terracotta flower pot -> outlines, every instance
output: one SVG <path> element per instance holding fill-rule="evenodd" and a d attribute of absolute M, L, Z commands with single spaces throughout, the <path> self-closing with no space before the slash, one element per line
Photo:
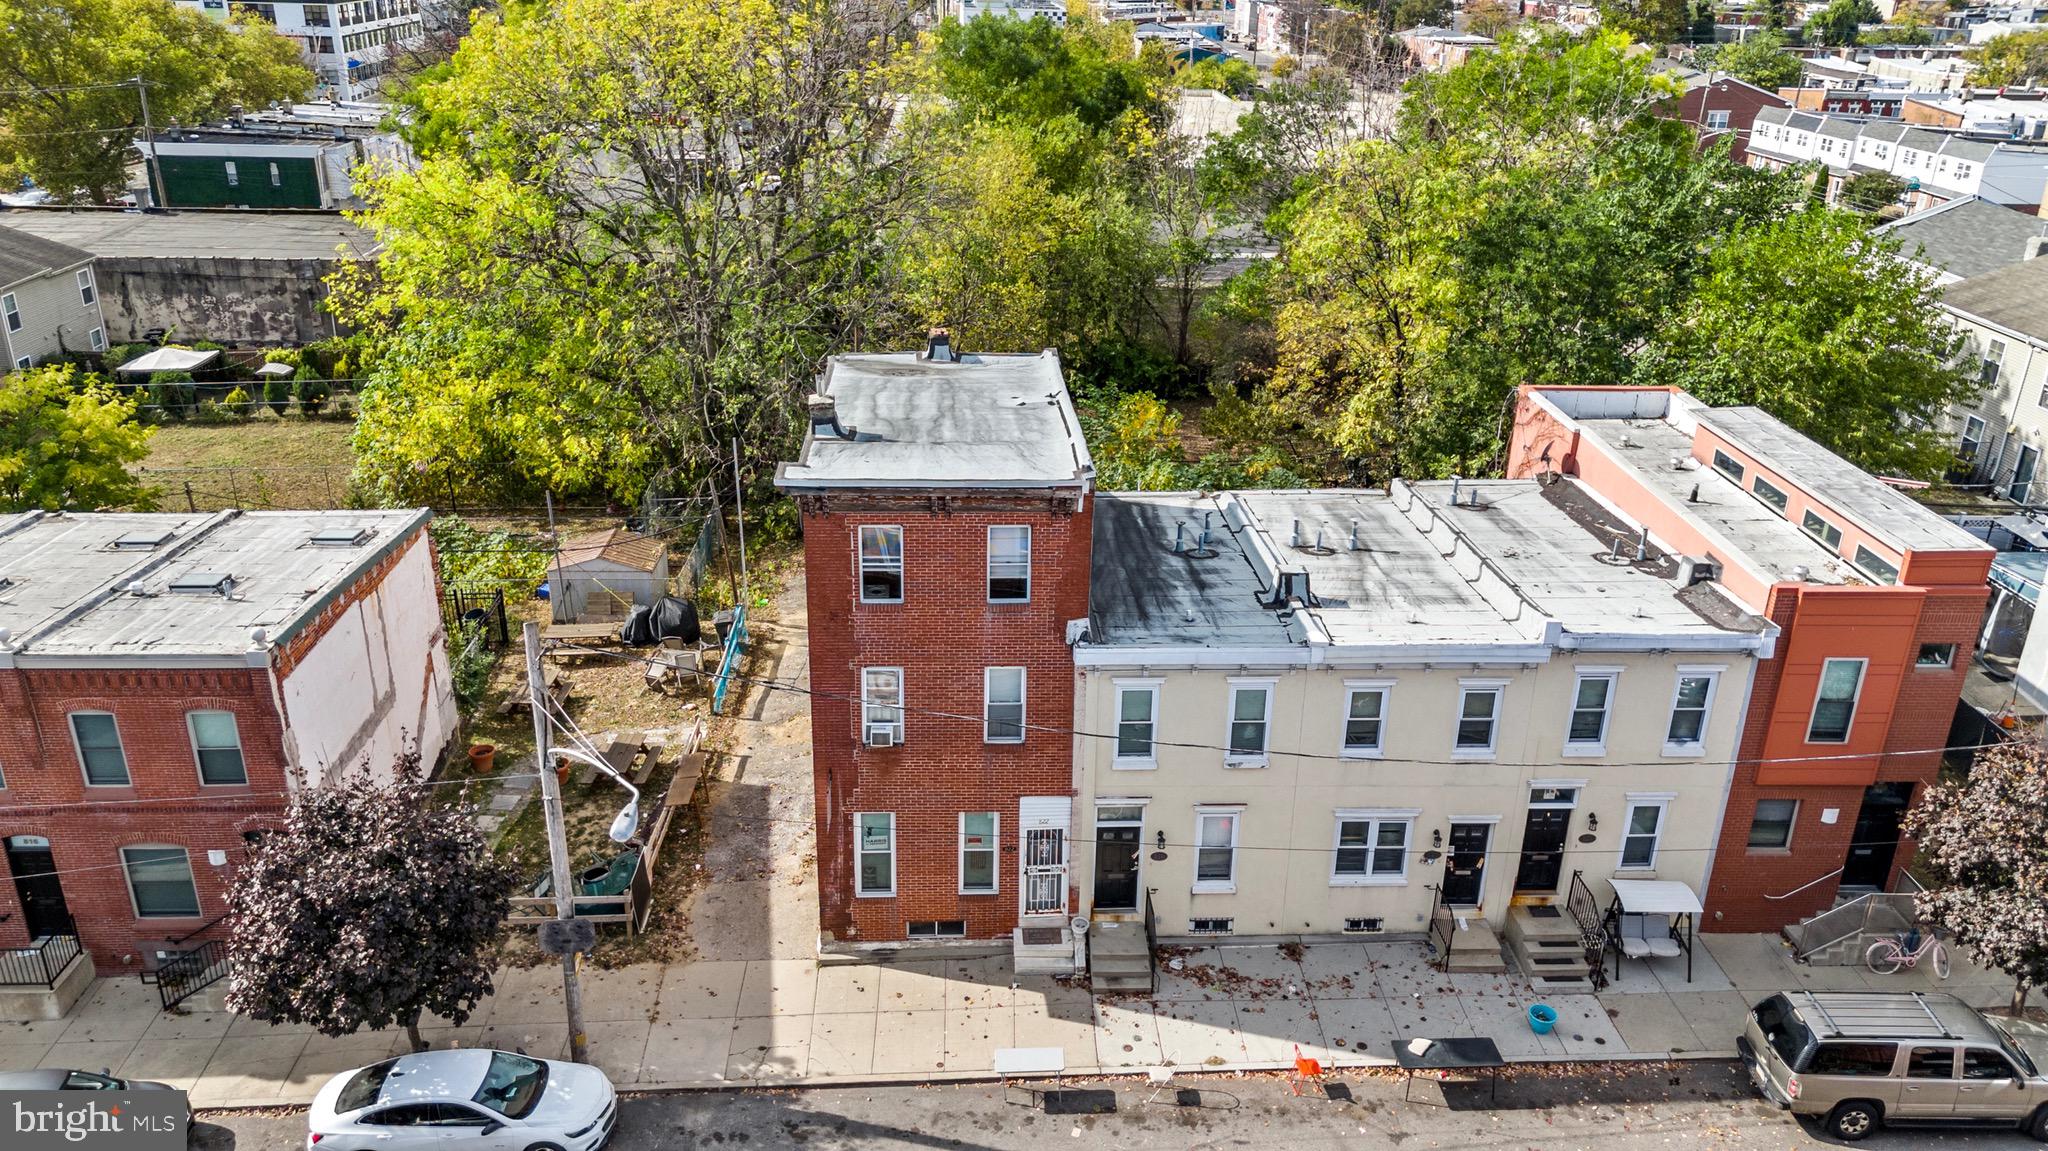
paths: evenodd
<path fill-rule="evenodd" d="M 471 745 L 468 754 L 473 774 L 487 774 L 493 771 L 496 751 L 495 745 L 484 743 Z"/>

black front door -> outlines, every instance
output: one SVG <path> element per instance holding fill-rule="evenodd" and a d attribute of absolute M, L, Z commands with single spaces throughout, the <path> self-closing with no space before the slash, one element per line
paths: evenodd
<path fill-rule="evenodd" d="M 1841 887 L 1882 889 L 1889 879 L 1897 848 L 1903 814 L 1910 801 L 1913 785 L 1909 782 L 1876 784 L 1867 789 L 1852 832 L 1852 839 L 1840 880 Z"/>
<path fill-rule="evenodd" d="M 1491 828 L 1490 824 L 1453 824 L 1450 829 L 1449 846 L 1441 901 L 1448 906 L 1476 906 L 1480 905 L 1484 884 L 1484 869 Z"/>
<path fill-rule="evenodd" d="M 1533 808 L 1528 811 L 1515 887 L 1518 892 L 1555 892 L 1561 877 L 1562 861 L 1572 810 L 1568 808 Z"/>
<path fill-rule="evenodd" d="M 1098 910 L 1135 910 L 1137 905 L 1140 828 L 1133 826 L 1098 826 L 1095 857 L 1094 908 Z"/>
<path fill-rule="evenodd" d="M 38 836 L 16 836 L 7 840 L 7 859 L 23 909 L 24 921 L 31 938 L 74 933 L 75 928 L 64 897 L 48 840 Z"/>

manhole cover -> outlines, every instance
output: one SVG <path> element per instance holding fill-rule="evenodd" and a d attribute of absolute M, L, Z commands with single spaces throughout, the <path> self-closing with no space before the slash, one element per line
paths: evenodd
<path fill-rule="evenodd" d="M 1038 946 L 1049 945 L 1059 945 L 1062 941 L 1062 929 L 1054 927 L 1029 927 L 1022 930 L 1022 942 L 1026 945 Z"/>

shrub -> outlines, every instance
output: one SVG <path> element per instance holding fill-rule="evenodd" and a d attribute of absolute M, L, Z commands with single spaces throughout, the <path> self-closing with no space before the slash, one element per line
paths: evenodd
<path fill-rule="evenodd" d="M 313 364 L 309 363 L 299 368 L 294 380 L 295 390 L 301 413 L 309 417 L 318 415 L 330 394 L 330 386 L 319 370 Z"/>
<path fill-rule="evenodd" d="M 299 363 L 304 367 L 314 369 L 316 375 L 327 378 L 343 378 L 346 373 L 340 369 L 346 359 L 350 350 L 346 341 L 340 338 L 330 338 L 305 345 L 299 352 Z"/>
<path fill-rule="evenodd" d="M 195 392 L 191 373 L 181 372 L 160 372 L 152 375 L 148 386 L 150 403 L 156 406 L 160 417 L 182 420 L 191 414 Z"/>
<path fill-rule="evenodd" d="M 251 395 L 241 386 L 235 386 L 221 399 L 221 405 L 233 419 L 246 419 L 253 416 L 252 406 L 253 402 Z"/>
<path fill-rule="evenodd" d="M 293 382 L 291 377 L 281 376 L 265 377 L 263 388 L 264 401 L 276 415 L 282 416 L 288 408 L 293 397 Z"/>
<path fill-rule="evenodd" d="M 113 344 L 102 354 L 102 363 L 105 370 L 110 373 L 119 367 L 154 349 L 153 345 L 146 343 Z"/>
<path fill-rule="evenodd" d="M 211 399 L 205 399 L 198 402 L 192 414 L 193 422 L 203 424 L 223 424 L 233 422 L 236 418 L 234 411 Z"/>

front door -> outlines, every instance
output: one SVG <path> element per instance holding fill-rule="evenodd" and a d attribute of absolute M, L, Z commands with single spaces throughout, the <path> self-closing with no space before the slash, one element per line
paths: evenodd
<path fill-rule="evenodd" d="M 1572 810 L 1567 807 L 1532 808 L 1528 811 L 1515 887 L 1518 892 L 1555 892 L 1561 878 L 1562 861 Z"/>
<path fill-rule="evenodd" d="M 1137 909 L 1139 859 L 1141 828 L 1137 826 L 1097 826 L 1093 908 L 1099 911 L 1131 911 Z"/>
<path fill-rule="evenodd" d="M 1475 907 L 1481 903 L 1484 886 L 1484 869 L 1492 825 L 1484 823 L 1453 823 L 1450 828 L 1449 847 L 1442 893 L 1442 901 L 1446 906 Z"/>
<path fill-rule="evenodd" d="M 1021 912 L 1024 916 L 1065 914 L 1068 906 L 1067 891 L 1068 881 L 1067 836 L 1070 826 L 1071 799 L 1065 797 L 1022 797 L 1019 801 L 1019 825 L 1022 837 L 1021 866 Z"/>
<path fill-rule="evenodd" d="M 2017 503 L 2027 503 L 2039 456 L 2037 449 L 2031 446 L 2022 446 L 2019 451 L 2012 479 L 2008 489 L 2008 498 Z"/>
<path fill-rule="evenodd" d="M 1909 782 L 1875 784 L 1867 789 L 1857 817 L 1840 881 L 1842 887 L 1882 890 L 1888 882 L 1896 853 L 1903 815 L 1910 801 L 1913 785 Z"/>
<path fill-rule="evenodd" d="M 65 899 L 48 839 L 38 836 L 14 836 L 7 841 L 7 860 L 23 910 L 24 923 L 31 938 L 75 934 L 75 927 Z"/>

